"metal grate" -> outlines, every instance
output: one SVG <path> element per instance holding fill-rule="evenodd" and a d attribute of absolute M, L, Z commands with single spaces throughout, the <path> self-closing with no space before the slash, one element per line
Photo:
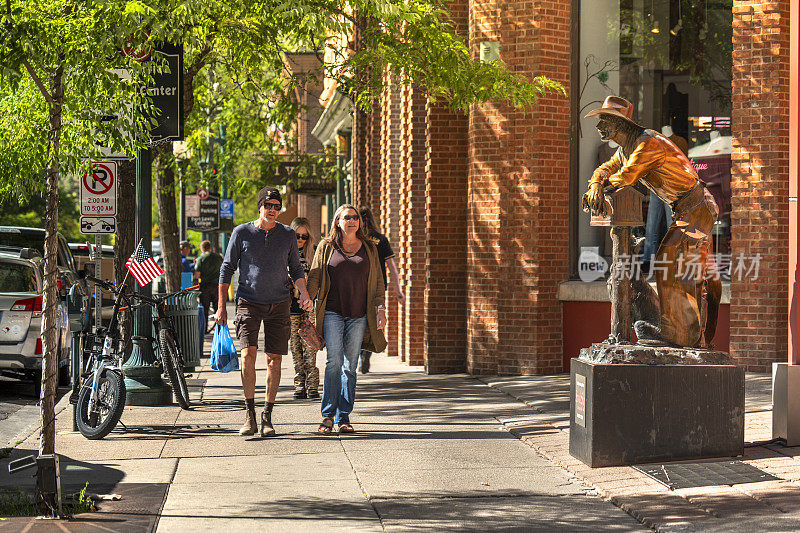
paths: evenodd
<path fill-rule="evenodd" d="M 731 485 L 781 479 L 751 465 L 738 460 L 730 461 L 721 461 L 689 462 L 662 464 L 649 464 L 634 466 L 634 468 L 658 481 L 672 490 L 684 488 L 723 485 Z"/>

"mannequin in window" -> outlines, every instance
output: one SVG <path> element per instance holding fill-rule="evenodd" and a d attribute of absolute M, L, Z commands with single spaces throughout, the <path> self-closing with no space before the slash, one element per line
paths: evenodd
<path fill-rule="evenodd" d="M 652 257 L 658 249 L 669 227 L 673 222 L 671 210 L 668 207 L 656 194 L 650 191 L 649 200 L 645 230 L 645 241 L 642 256 L 642 267 L 644 271 L 649 273 Z M 661 134 L 671 141 L 686 155 L 688 155 L 688 141 L 675 133 L 670 125 L 665 125 L 662 129 Z"/>

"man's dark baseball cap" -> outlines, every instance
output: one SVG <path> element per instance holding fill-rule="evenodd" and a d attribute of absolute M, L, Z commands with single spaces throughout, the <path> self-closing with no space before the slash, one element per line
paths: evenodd
<path fill-rule="evenodd" d="M 274 187 L 268 186 L 263 188 L 259 191 L 258 198 L 258 202 L 257 206 L 260 208 L 267 200 L 276 200 L 282 204 L 282 198 L 280 192 Z"/>

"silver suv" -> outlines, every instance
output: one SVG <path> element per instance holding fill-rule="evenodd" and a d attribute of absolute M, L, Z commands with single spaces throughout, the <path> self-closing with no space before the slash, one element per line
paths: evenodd
<path fill-rule="evenodd" d="M 0 374 L 34 381 L 38 385 L 41 381 L 43 344 L 41 335 L 43 302 L 43 261 L 37 249 L 24 248 L 18 253 L 0 252 Z M 58 315 L 58 331 L 59 385 L 69 385 L 70 369 L 70 343 L 68 318 L 64 304 L 59 302 L 57 311 Z"/>

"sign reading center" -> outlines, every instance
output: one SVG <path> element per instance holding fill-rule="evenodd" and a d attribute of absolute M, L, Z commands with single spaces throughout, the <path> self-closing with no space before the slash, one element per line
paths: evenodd
<path fill-rule="evenodd" d="M 81 215 L 98 216 L 116 216 L 117 208 L 117 163 L 113 161 L 100 161 L 92 164 L 92 171 L 82 176 L 80 186 L 80 195 Z"/>

